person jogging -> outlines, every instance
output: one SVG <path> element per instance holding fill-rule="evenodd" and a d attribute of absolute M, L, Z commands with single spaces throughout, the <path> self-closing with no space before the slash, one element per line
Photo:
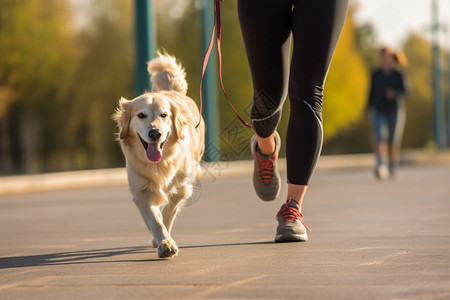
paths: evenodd
<path fill-rule="evenodd" d="M 383 47 L 379 52 L 380 67 L 373 71 L 371 78 L 371 85 L 368 103 L 368 109 L 372 118 L 372 124 L 374 136 L 374 150 L 376 159 L 375 176 L 379 179 L 386 179 L 390 174 L 391 178 L 395 177 L 398 161 L 398 157 L 401 139 L 403 132 L 405 120 L 405 111 L 403 97 L 406 93 L 405 75 L 398 69 L 394 68 L 393 63 L 396 62 L 401 66 L 406 66 L 407 62 L 405 57 L 400 53 L 394 51 L 388 47 Z M 383 158 L 387 153 L 388 158 L 387 165 Z"/>
<path fill-rule="evenodd" d="M 286 138 L 287 190 L 286 201 L 276 215 L 279 224 L 276 231 L 275 242 L 307 241 L 309 228 L 303 223 L 302 203 L 321 150 L 323 137 L 322 116 L 322 104 L 324 85 L 330 63 L 347 15 L 348 0 L 238 0 L 238 12 L 240 25 L 252 78 L 254 91 L 251 112 L 251 121 L 255 134 L 252 138 L 250 144 L 254 160 L 253 182 L 256 193 L 262 200 L 269 201 L 278 198 L 281 186 L 281 181 L 277 166 L 278 155 L 281 145 L 281 139 L 276 129 L 281 117 L 281 110 L 287 94 L 290 100 L 290 114 Z M 290 62 L 291 46 L 291 35 L 293 40 L 292 58 Z"/>

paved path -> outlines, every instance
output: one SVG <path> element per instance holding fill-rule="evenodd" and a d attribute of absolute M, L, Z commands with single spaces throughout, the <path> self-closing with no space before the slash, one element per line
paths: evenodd
<path fill-rule="evenodd" d="M 201 197 L 198 202 L 185 208 L 176 222 L 173 236 L 180 247 L 180 255 L 173 260 L 159 260 L 149 242 L 150 238 L 125 186 L 119 186 L 4 196 L 0 196 L 0 299 L 99 299 L 200 298 L 389 299 L 450 299 L 450 164 L 409 166 L 403 169 L 397 182 L 376 182 L 368 170 L 318 171 L 315 176 L 304 204 L 305 223 L 313 230 L 307 243 L 276 244 L 272 242 L 276 224 L 274 216 L 283 200 L 266 203 L 257 199 L 252 190 L 249 177 L 227 178 L 203 178 L 201 182 Z"/>

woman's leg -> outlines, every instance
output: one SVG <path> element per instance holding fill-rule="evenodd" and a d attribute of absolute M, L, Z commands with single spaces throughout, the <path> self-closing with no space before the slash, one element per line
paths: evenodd
<path fill-rule="evenodd" d="M 286 140 L 287 169 L 288 183 L 288 198 L 292 198 L 298 202 L 301 210 L 302 201 L 319 156 L 321 149 L 323 136 L 322 117 L 322 110 L 323 88 L 332 57 L 345 21 L 348 4 L 348 0 L 329 0 L 307 1 L 300 0 L 295 2 L 292 21 L 292 30 L 294 42 L 289 83 L 289 93 L 291 110 Z"/>
<path fill-rule="evenodd" d="M 254 92 L 251 113 L 251 117 L 253 128 L 256 134 L 252 139 L 250 144 L 255 163 L 253 178 L 254 189 L 260 198 L 267 201 L 273 200 L 279 195 L 281 181 L 277 168 L 277 160 L 281 142 L 279 136 L 275 131 L 281 117 L 281 109 L 287 93 L 289 70 L 290 43 L 292 7 L 289 0 L 238 0 L 238 7 L 239 19 L 252 77 Z"/>
<path fill-rule="evenodd" d="M 388 144 L 389 172 L 391 177 L 395 177 L 396 169 L 398 165 L 399 161 L 399 156 L 401 141 L 403 133 L 405 121 L 406 116 L 404 107 L 400 104 L 397 112 L 390 114 L 388 120 Z"/>
<path fill-rule="evenodd" d="M 238 7 L 239 20 L 252 77 L 254 93 L 251 114 L 253 128 L 259 138 L 267 138 L 273 134 L 281 117 L 281 107 L 287 95 L 289 68 L 291 21 L 292 10 L 288 0 L 238 0 Z M 270 139 L 262 142 L 269 142 Z"/>
<path fill-rule="evenodd" d="M 374 111 L 372 118 L 372 122 L 374 138 L 374 150 L 376 161 L 375 173 L 375 177 L 382 180 L 388 178 L 388 171 L 384 162 L 388 149 L 388 144 L 387 142 L 389 137 L 388 122 L 388 115 L 384 113 L 378 111 Z"/>
<path fill-rule="evenodd" d="M 275 134 L 273 132 L 271 135 L 265 138 L 262 138 L 258 136 L 257 142 L 258 144 L 258 146 L 262 154 L 266 156 L 271 155 L 275 152 L 276 146 L 275 140 L 274 138 Z"/>
<path fill-rule="evenodd" d="M 279 223 L 274 241 L 279 242 L 308 241 L 307 228 L 303 221 L 303 216 L 301 212 L 303 200 L 312 174 L 321 150 L 323 134 L 322 123 L 322 109 L 323 87 L 333 53 L 340 35 L 345 20 L 348 4 L 347 0 L 325 0 L 309 1 L 297 0 L 293 9 L 292 30 L 294 42 L 290 72 L 289 93 L 291 109 L 286 142 L 287 172 L 288 180 L 288 191 L 286 204 L 281 207 L 277 215 Z"/>
<path fill-rule="evenodd" d="M 374 151 L 376 158 L 376 162 L 377 166 L 382 165 L 383 163 L 383 158 L 385 151 L 386 146 L 384 141 L 387 140 L 386 133 L 387 132 L 386 125 L 386 121 L 384 116 L 381 112 L 374 111 L 372 117 L 372 123 L 374 146 Z"/>

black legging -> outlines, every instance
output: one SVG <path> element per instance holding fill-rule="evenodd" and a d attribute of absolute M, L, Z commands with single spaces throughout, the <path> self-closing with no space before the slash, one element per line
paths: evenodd
<path fill-rule="evenodd" d="M 323 87 L 333 53 L 341 32 L 347 12 L 348 0 L 238 0 L 239 20 L 252 76 L 254 92 L 251 114 L 252 124 L 257 136 L 268 137 L 274 132 L 280 120 L 282 106 L 288 91 L 291 109 L 286 139 L 287 177 L 289 184 L 308 185 L 321 150 L 323 137 L 322 114 Z M 290 45 L 291 32 L 294 43 L 291 64 L 289 69 Z"/>

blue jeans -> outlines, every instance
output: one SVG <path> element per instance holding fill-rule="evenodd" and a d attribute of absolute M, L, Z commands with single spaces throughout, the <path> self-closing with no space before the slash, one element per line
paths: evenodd
<path fill-rule="evenodd" d="M 402 138 L 405 121 L 405 111 L 404 107 L 400 106 L 397 111 L 391 112 L 380 112 L 375 110 L 373 114 L 372 121 L 373 129 L 376 142 L 386 142 L 390 146 L 400 146 L 401 138 Z"/>

